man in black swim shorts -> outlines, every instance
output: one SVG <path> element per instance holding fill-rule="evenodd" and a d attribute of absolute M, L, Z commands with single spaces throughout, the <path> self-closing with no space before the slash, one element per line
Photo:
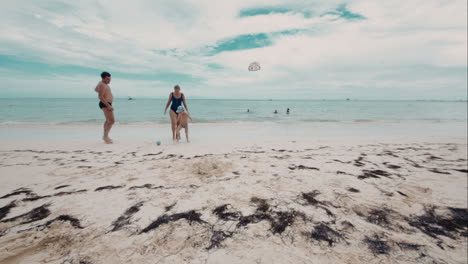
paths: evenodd
<path fill-rule="evenodd" d="M 99 95 L 100 102 L 99 103 L 99 107 L 103 112 L 105 116 L 106 120 L 104 124 L 104 132 L 103 139 L 105 143 L 110 144 L 114 142 L 109 137 L 109 133 L 112 127 L 115 122 L 112 104 L 113 100 L 113 96 L 109 86 L 111 79 L 111 75 L 107 72 L 102 72 L 101 75 L 101 80 L 96 87 L 95 90 Z"/>

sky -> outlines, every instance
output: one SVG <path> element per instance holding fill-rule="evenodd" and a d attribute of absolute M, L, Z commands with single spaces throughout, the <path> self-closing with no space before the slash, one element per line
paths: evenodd
<path fill-rule="evenodd" d="M 217 0 L 147 0 L 125 1 L 95 0 L 66 1 L 44 0 L 3 0 L 0 14 L 0 98 L 24 97 L 89 98 L 97 97 L 94 90 L 103 70 L 112 73 L 111 88 L 116 97 L 165 98 L 178 83 L 188 98 L 265 99 L 376 99 L 407 100 L 420 99 L 467 100 L 467 0 L 350 0 L 346 1 L 286 0 Z M 259 61 L 261 71 L 248 71 L 248 64 Z"/>

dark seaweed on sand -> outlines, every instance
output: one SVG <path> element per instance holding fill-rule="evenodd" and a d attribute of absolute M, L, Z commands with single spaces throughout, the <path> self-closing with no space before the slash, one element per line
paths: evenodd
<path fill-rule="evenodd" d="M 16 205 L 15 201 L 13 201 L 11 202 L 5 206 L 0 208 L 0 220 L 1 220 L 8 215 L 8 214 L 12 208 L 16 207 Z"/>
<path fill-rule="evenodd" d="M 143 204 L 143 202 L 140 202 L 132 206 L 125 211 L 123 215 L 122 215 L 112 223 L 113 227 L 114 228 L 110 231 L 113 232 L 117 231 L 119 230 L 130 223 L 130 218 L 136 213 L 140 210 L 140 208 Z"/>
<path fill-rule="evenodd" d="M 148 184 L 150 183 L 138 186 L 133 186 L 129 188 L 129 190 L 138 189 L 146 188 L 147 189 L 160 189 L 165 187 L 163 186 L 155 186 L 152 184 Z"/>
<path fill-rule="evenodd" d="M 239 219 L 241 216 L 242 215 L 238 212 L 234 211 L 229 211 L 229 210 L 231 206 L 229 204 L 225 204 L 215 208 L 213 211 L 214 214 L 218 216 L 219 219 L 226 221 L 230 221 L 239 220 Z"/>
<path fill-rule="evenodd" d="M 265 199 L 258 198 L 256 197 L 252 197 L 251 200 L 251 202 L 257 205 L 257 211 L 264 212 L 268 211 L 270 207 L 270 206 Z"/>
<path fill-rule="evenodd" d="M 321 170 L 318 168 L 314 167 L 310 167 L 302 165 L 292 165 L 288 167 L 291 170 L 299 169 L 300 170 Z"/>
<path fill-rule="evenodd" d="M 305 216 L 295 211 L 279 211 L 281 212 L 276 212 L 276 214 L 272 216 L 270 216 L 271 226 L 271 230 L 273 234 L 280 234 L 284 232 L 287 227 L 292 225 L 295 221 L 296 217 L 300 215 L 305 218 Z"/>
<path fill-rule="evenodd" d="M 71 186 L 69 185 L 61 185 L 59 186 L 58 186 L 54 188 L 55 190 L 67 187 Z"/>
<path fill-rule="evenodd" d="M 363 240 L 368 246 L 368 247 L 374 255 L 383 254 L 388 254 L 391 250 L 391 248 L 386 241 L 382 240 L 379 236 L 375 234 L 372 238 L 366 236 L 364 240 Z"/>
<path fill-rule="evenodd" d="M 330 203 L 326 201 L 320 201 L 315 198 L 315 197 L 319 195 L 321 193 L 317 190 L 314 190 L 314 191 L 306 193 L 302 193 L 302 198 L 307 201 L 308 204 L 315 206 L 322 209 L 326 212 L 328 216 L 333 217 L 335 217 L 335 215 L 326 207 L 330 205 Z"/>
<path fill-rule="evenodd" d="M 338 242 L 344 240 L 343 235 L 341 235 L 341 234 L 324 223 L 319 223 L 317 226 L 316 225 L 310 235 L 311 238 L 319 241 L 323 241 L 328 242 L 328 246 L 333 246 L 333 244 Z"/>
<path fill-rule="evenodd" d="M 376 178 L 380 178 L 381 176 L 385 177 L 390 178 L 391 174 L 385 171 L 381 170 L 363 170 L 363 174 L 359 176 L 358 175 L 358 179 Z"/>
<path fill-rule="evenodd" d="M 51 220 L 50 220 L 44 224 L 39 226 L 40 227 L 44 228 L 48 227 L 53 223 L 57 221 L 69 222 L 72 226 L 76 228 L 82 229 L 85 227 L 82 227 L 79 220 L 78 219 L 68 215 L 61 215 L 57 217 Z"/>
<path fill-rule="evenodd" d="M 233 236 L 233 232 L 225 231 L 219 230 L 221 231 L 213 231 L 213 233 L 210 239 L 210 245 L 205 249 L 209 250 L 213 248 L 217 248 L 221 247 L 221 242 L 228 238 L 232 237 Z"/>
<path fill-rule="evenodd" d="M 17 189 L 12 192 L 1 197 L 0 198 L 1 199 L 7 198 L 9 197 L 18 195 L 23 194 L 30 195 L 34 193 L 29 189 L 27 188 L 20 188 L 18 189 Z"/>
<path fill-rule="evenodd" d="M 140 234 L 142 233 L 146 233 L 154 229 L 156 229 L 160 226 L 164 224 L 168 224 L 168 223 L 177 221 L 181 219 L 186 219 L 191 224 L 194 222 L 201 223 L 199 224 L 205 223 L 207 223 L 200 218 L 201 214 L 193 210 L 190 211 L 182 213 L 178 213 L 171 215 L 169 215 L 165 214 L 159 217 L 149 225 L 140 232 Z"/>
<path fill-rule="evenodd" d="M 73 191 L 65 192 L 59 192 L 55 194 L 51 195 L 37 196 L 37 195 L 25 198 L 21 201 L 34 201 L 46 198 L 53 197 L 69 195 L 73 194 L 78 193 L 86 192 L 87 190 L 86 189 L 82 189 L 82 190 Z"/>
<path fill-rule="evenodd" d="M 171 210 L 177 203 L 178 202 L 174 202 L 173 204 L 166 206 L 165 207 L 165 212 L 167 212 Z"/>
<path fill-rule="evenodd" d="M 257 211 L 253 214 L 246 216 L 241 216 L 236 226 L 239 228 L 240 227 L 245 226 L 252 223 L 257 223 L 264 220 L 271 220 L 271 215 L 266 213 Z"/>
<path fill-rule="evenodd" d="M 422 215 L 413 217 L 408 219 L 408 223 L 412 226 L 418 229 L 427 235 L 436 238 L 439 236 L 445 236 L 450 238 L 455 239 L 455 235 L 458 234 L 462 236 L 466 236 L 468 227 L 468 209 L 464 208 L 457 208 L 449 207 L 448 210 L 449 213 L 442 215 L 436 214 L 434 207 L 430 207 L 425 209 L 425 213 Z"/>
<path fill-rule="evenodd" d="M 418 250 L 422 247 L 424 246 L 420 245 L 404 242 L 398 242 L 396 243 L 400 248 L 402 250 L 413 250 L 417 251 Z"/>
<path fill-rule="evenodd" d="M 351 187 L 347 189 L 349 192 L 359 193 L 360 191 L 357 189 Z"/>
<path fill-rule="evenodd" d="M 51 205 L 49 204 L 44 204 L 44 205 L 37 207 L 26 213 L 12 218 L 2 220 L 1 222 L 13 222 L 18 220 L 21 221 L 20 224 L 25 224 L 41 220 L 47 217 L 51 214 L 50 210 L 47 207 Z"/>
<path fill-rule="evenodd" d="M 385 208 L 382 209 L 372 209 L 369 213 L 366 219 L 368 222 L 384 227 L 389 227 L 391 224 L 389 218 L 389 213 L 392 210 Z"/>
<path fill-rule="evenodd" d="M 96 188 L 95 191 L 108 190 L 122 188 L 125 186 L 119 186 L 107 185 L 109 186 L 104 186 Z"/>

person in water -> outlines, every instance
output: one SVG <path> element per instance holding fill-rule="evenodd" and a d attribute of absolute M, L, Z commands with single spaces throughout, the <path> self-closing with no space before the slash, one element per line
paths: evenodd
<path fill-rule="evenodd" d="M 111 74 L 107 72 L 101 72 L 101 80 L 96 86 L 95 90 L 98 94 L 99 101 L 99 107 L 103 112 L 105 117 L 104 128 L 104 132 L 103 139 L 105 143 L 110 144 L 114 142 L 109 138 L 109 133 L 112 127 L 115 122 L 114 113 L 114 109 L 112 105 L 113 100 L 113 96 L 110 88 L 108 84 L 111 82 Z"/>
<path fill-rule="evenodd" d="M 288 107 L 286 113 L 289 114 L 290 114 L 290 109 Z"/>
<path fill-rule="evenodd" d="M 279 112 L 276 110 L 275 109 L 274 114 L 277 114 Z"/>
<path fill-rule="evenodd" d="M 188 112 L 188 108 L 186 102 L 186 100 L 184 94 L 180 92 L 180 86 L 175 84 L 174 88 L 174 92 L 170 92 L 169 98 L 165 107 L 164 113 L 165 115 L 170 104 L 170 112 L 171 124 L 172 134 L 173 140 L 176 140 L 176 133 L 178 113 L 177 112 L 178 107 L 182 105 L 182 103 L 185 108 L 185 112 L 189 113 Z"/>
<path fill-rule="evenodd" d="M 177 142 L 181 139 L 180 136 L 180 131 L 183 127 L 185 129 L 185 133 L 187 142 L 191 142 L 189 141 L 188 126 L 188 119 L 193 122 L 193 121 L 191 117 L 185 110 L 183 106 L 179 106 L 176 112 L 178 114 L 177 123 L 178 125 L 176 131 L 176 136 Z"/>

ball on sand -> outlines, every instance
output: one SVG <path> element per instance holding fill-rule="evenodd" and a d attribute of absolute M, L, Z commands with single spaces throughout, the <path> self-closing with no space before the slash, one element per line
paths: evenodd
<path fill-rule="evenodd" d="M 158 140 L 157 142 L 156 140 L 156 144 L 159 146 L 161 143 L 162 142 Z"/>

